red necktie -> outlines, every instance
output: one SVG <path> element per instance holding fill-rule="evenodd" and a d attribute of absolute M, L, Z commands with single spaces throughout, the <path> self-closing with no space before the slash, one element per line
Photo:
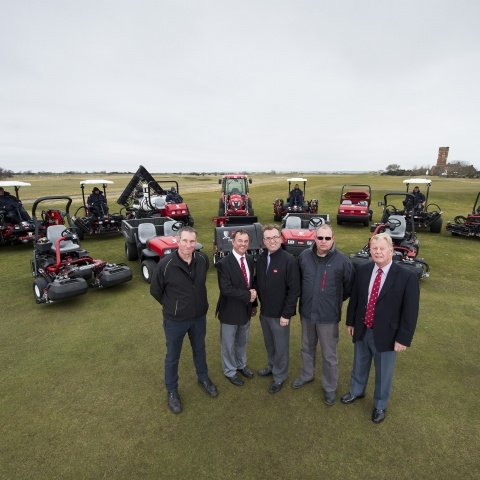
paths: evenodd
<path fill-rule="evenodd" d="M 244 261 L 244 257 L 242 257 L 240 258 L 241 262 L 241 268 L 245 281 L 247 285 L 247 288 L 249 285 L 248 277 Z"/>
<path fill-rule="evenodd" d="M 366 312 L 364 323 L 367 328 L 373 328 L 374 320 L 374 311 L 380 288 L 381 282 L 382 273 L 382 269 L 379 268 L 376 275 L 372 288 L 368 302 Z"/>

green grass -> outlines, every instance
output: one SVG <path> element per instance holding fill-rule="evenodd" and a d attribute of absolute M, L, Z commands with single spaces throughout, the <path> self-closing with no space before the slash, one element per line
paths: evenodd
<path fill-rule="evenodd" d="M 298 391 L 287 386 L 275 396 L 266 392 L 270 381 L 257 376 L 240 389 L 223 379 L 220 357 L 218 320 L 213 315 L 218 293 L 215 269 L 211 267 L 208 278 L 210 309 L 208 317 L 207 351 L 210 374 L 221 394 L 210 400 L 197 384 L 187 339 L 180 366 L 180 390 L 185 412 L 175 416 L 168 411 L 163 383 L 163 361 L 165 349 L 160 310 L 140 276 L 140 264 L 131 261 L 134 281 L 110 290 L 93 290 L 71 301 L 47 305 L 35 305 L 30 270 L 31 245 L 0 247 L 1 268 L 0 285 L 2 308 L 0 332 L 0 479 L 114 478 L 119 479 L 225 479 L 367 478 L 371 479 L 478 478 L 479 419 L 478 413 L 479 383 L 478 351 L 479 339 L 478 266 L 479 238 L 454 238 L 444 230 L 438 235 L 420 231 L 421 254 L 431 266 L 431 277 L 421 281 L 421 304 L 419 321 L 412 348 L 398 356 L 394 386 L 385 422 L 376 426 L 370 421 L 373 385 L 369 385 L 366 398 L 351 405 L 324 406 L 319 379 Z M 371 176 L 318 176 L 308 176 L 307 198 L 319 197 L 321 213 L 329 213 L 334 224 L 341 186 L 345 183 L 370 183 L 374 194 L 374 219 L 379 220 L 381 209 L 375 205 L 387 190 L 403 190 L 402 178 Z M 205 252 L 211 257 L 213 237 L 212 219 L 218 208 L 219 187 L 216 176 L 201 178 L 187 177 L 179 179 L 181 190 L 192 211 Z M 480 186 L 479 180 L 434 178 L 429 200 L 441 205 L 445 221 L 469 212 Z M 276 196 L 285 198 L 287 188 L 286 175 L 256 175 L 251 190 L 255 211 L 262 223 L 273 221 L 272 204 Z M 26 205 L 39 196 L 54 194 L 79 195 L 79 177 L 36 178 L 21 193 Z M 125 261 L 122 235 L 87 238 L 82 245 L 95 256 L 112 261 Z M 361 249 L 369 237 L 368 228 L 348 225 L 335 228 L 338 248 L 349 254 Z M 339 348 L 340 376 L 339 395 L 348 391 L 353 348 L 342 324 Z M 265 366 L 266 358 L 259 321 L 253 320 L 248 351 L 250 367 L 256 370 Z M 290 382 L 300 371 L 300 328 L 298 315 L 292 322 Z M 121 175 L 115 180 L 111 206 L 129 179 Z"/>

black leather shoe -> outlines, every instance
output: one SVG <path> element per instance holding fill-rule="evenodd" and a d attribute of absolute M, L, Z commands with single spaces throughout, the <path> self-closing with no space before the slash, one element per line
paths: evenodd
<path fill-rule="evenodd" d="M 250 379 L 254 377 L 254 375 L 253 371 L 246 366 L 242 369 L 238 369 L 238 373 L 239 371 L 245 377 Z"/>
<path fill-rule="evenodd" d="M 257 372 L 259 376 L 268 376 L 272 374 L 272 370 L 271 369 L 267 367 L 267 368 L 262 369 Z"/>
<path fill-rule="evenodd" d="M 182 411 L 182 407 L 180 399 L 178 392 L 168 392 L 168 397 L 167 399 L 169 408 L 171 412 L 177 414 L 181 412 Z"/>
<path fill-rule="evenodd" d="M 348 392 L 348 393 L 344 395 L 341 399 L 341 402 L 344 404 L 349 404 L 353 403 L 356 399 L 360 399 L 365 397 L 365 395 L 361 395 L 355 396 Z"/>
<path fill-rule="evenodd" d="M 204 389 L 207 394 L 212 398 L 217 396 L 218 392 L 215 385 L 213 383 L 210 378 L 208 378 L 204 381 L 200 381 L 200 379 L 198 382 Z"/>
<path fill-rule="evenodd" d="M 231 376 L 233 377 L 227 377 L 227 378 L 233 385 L 238 386 L 242 386 L 244 385 L 244 381 L 236 375 Z"/>
<path fill-rule="evenodd" d="M 372 421 L 377 424 L 383 422 L 383 421 L 385 418 L 386 413 L 386 409 L 381 410 L 379 409 L 374 408 L 372 414 Z"/>
<path fill-rule="evenodd" d="M 313 378 L 309 380 L 303 380 L 300 376 L 293 381 L 291 385 L 293 389 L 298 389 L 302 387 L 308 383 L 313 382 L 314 379 Z"/>
<path fill-rule="evenodd" d="M 269 393 L 273 394 L 279 392 L 281 389 L 283 384 L 281 383 L 273 382 L 269 388 Z"/>

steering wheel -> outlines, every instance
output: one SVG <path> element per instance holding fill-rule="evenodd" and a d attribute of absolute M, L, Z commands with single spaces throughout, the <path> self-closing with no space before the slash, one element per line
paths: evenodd
<path fill-rule="evenodd" d="M 396 228 L 400 226 L 401 226 L 402 222 L 399 219 L 395 218 L 389 218 L 386 223 L 386 225 L 389 229 L 393 231 Z"/>
<path fill-rule="evenodd" d="M 64 237 L 76 236 L 77 235 L 76 230 L 75 228 L 75 230 L 71 228 L 65 228 L 65 230 L 63 230 L 61 236 Z"/>
<path fill-rule="evenodd" d="M 397 214 L 398 212 L 397 208 L 393 205 L 388 205 L 385 207 L 385 211 L 386 211 L 388 215 Z"/>
<path fill-rule="evenodd" d="M 323 218 L 319 217 L 312 217 L 309 221 L 309 226 L 311 226 L 315 228 L 315 229 L 319 226 L 323 225 L 324 223 L 324 222 Z"/>
<path fill-rule="evenodd" d="M 178 222 L 173 223 L 171 227 L 174 232 L 178 232 L 184 225 L 184 223 L 180 221 L 176 221 Z"/>

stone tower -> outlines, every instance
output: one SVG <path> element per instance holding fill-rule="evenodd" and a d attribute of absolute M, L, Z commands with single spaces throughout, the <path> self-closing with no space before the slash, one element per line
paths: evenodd
<path fill-rule="evenodd" d="M 447 164 L 447 159 L 449 151 L 449 147 L 440 147 L 439 149 L 437 161 L 437 166 L 445 167 Z"/>

